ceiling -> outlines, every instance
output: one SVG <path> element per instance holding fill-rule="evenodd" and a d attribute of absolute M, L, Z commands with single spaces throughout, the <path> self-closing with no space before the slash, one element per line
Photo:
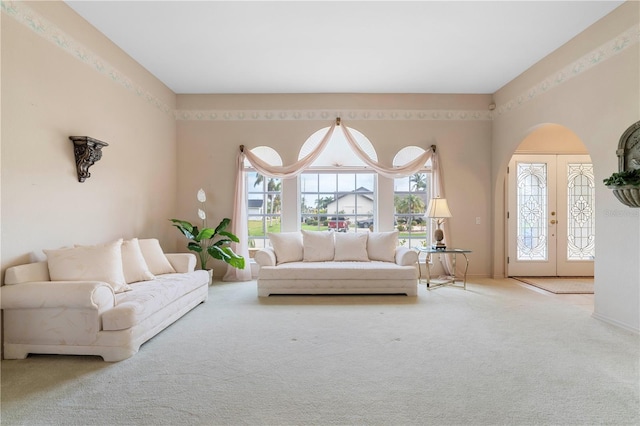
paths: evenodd
<path fill-rule="evenodd" d="M 620 5 L 622 1 L 258 1 L 67 1 L 66 3 L 176 93 L 471 93 L 492 94 L 534 64 Z"/>

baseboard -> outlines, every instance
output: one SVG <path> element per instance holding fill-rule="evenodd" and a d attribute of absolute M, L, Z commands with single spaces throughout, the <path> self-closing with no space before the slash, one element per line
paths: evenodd
<path fill-rule="evenodd" d="M 640 328 L 634 327 L 603 315 L 593 312 L 592 317 L 599 320 L 631 332 L 640 335 Z"/>

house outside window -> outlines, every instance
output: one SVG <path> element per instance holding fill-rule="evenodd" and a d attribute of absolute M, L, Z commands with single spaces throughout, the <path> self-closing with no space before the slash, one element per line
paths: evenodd
<path fill-rule="evenodd" d="M 311 230 L 331 230 L 339 232 L 368 232 L 375 219 L 376 211 L 377 176 L 352 150 L 341 132 L 334 132 L 330 141 L 308 171 L 300 175 L 300 187 L 301 228 Z M 322 136 L 326 134 L 328 128 L 324 128 L 311 135 L 303 145 L 299 153 L 300 160 L 316 148 Z M 377 155 L 370 141 L 361 133 L 354 129 L 350 129 L 359 146 L 371 158 L 377 161 Z"/>
<path fill-rule="evenodd" d="M 313 172 L 303 173 L 300 178 L 301 182 L 300 189 L 302 229 L 311 230 L 331 230 L 339 232 L 365 232 L 371 229 L 374 222 L 376 183 L 376 177 L 374 173 L 368 172 L 349 173 L 349 172 L 336 173 L 328 172 Z"/>

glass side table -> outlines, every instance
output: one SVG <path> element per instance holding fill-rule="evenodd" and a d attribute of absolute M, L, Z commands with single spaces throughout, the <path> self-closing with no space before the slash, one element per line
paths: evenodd
<path fill-rule="evenodd" d="M 426 283 L 427 289 L 433 288 L 450 284 L 455 284 L 456 282 L 455 271 L 456 273 L 457 255 L 463 255 L 465 262 L 465 264 L 462 282 L 463 282 L 463 287 L 466 291 L 466 280 L 469 262 L 467 254 L 472 252 L 471 250 L 454 248 L 438 249 L 427 247 L 416 247 L 419 253 L 426 253 L 425 263 L 426 277 Z M 432 254 L 452 254 L 452 258 L 453 276 L 450 277 L 444 280 L 440 280 L 434 281 L 432 286 L 430 266 L 430 262 Z M 422 277 L 420 272 L 420 281 L 422 281 Z"/>

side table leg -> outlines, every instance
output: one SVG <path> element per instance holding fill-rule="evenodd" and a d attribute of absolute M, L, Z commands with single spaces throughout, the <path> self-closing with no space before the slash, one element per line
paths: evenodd
<path fill-rule="evenodd" d="M 452 269 L 453 267 L 452 276 L 452 285 L 455 285 L 456 277 L 456 271 L 457 257 L 457 253 L 453 253 L 452 256 Z"/>
<path fill-rule="evenodd" d="M 467 273 L 469 264 L 469 260 L 465 253 L 462 253 L 466 261 L 466 262 L 463 279 L 463 287 L 466 291 L 466 285 Z"/>
<path fill-rule="evenodd" d="M 426 257 L 425 258 L 426 281 L 426 287 L 429 288 L 430 286 L 430 263 L 431 253 L 427 253 Z"/>

